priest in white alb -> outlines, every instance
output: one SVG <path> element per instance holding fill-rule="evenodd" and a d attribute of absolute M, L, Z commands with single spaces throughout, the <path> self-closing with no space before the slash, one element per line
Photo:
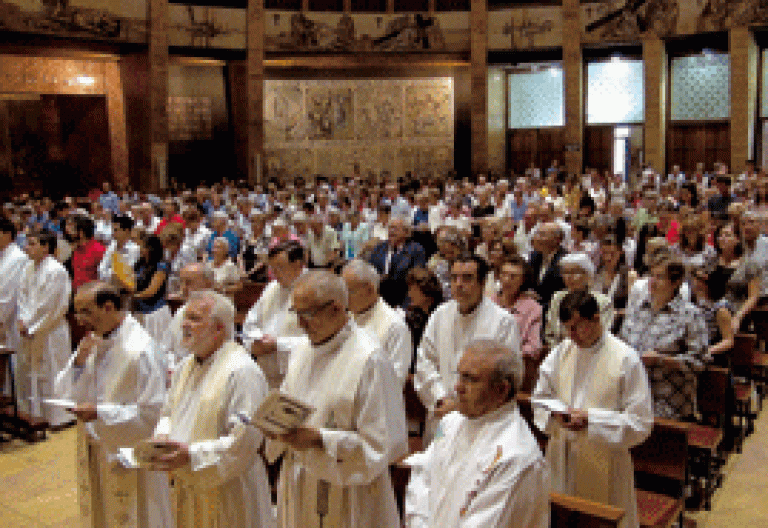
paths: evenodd
<path fill-rule="evenodd" d="M 430 316 L 417 351 L 417 360 L 414 378 L 414 386 L 428 412 L 427 433 L 430 437 L 437 420 L 455 408 L 455 387 L 458 380 L 456 372 L 461 354 L 469 342 L 476 339 L 492 339 L 504 344 L 511 355 L 521 357 L 519 334 L 514 316 L 483 295 L 488 266 L 482 257 L 465 253 L 453 263 L 451 269 L 451 285 L 452 299 L 440 305 Z"/>
<path fill-rule="evenodd" d="M 244 322 L 242 332 L 244 345 L 252 354 L 266 375 L 270 388 L 279 387 L 286 372 L 289 360 L 293 349 L 304 344 L 306 339 L 294 314 L 289 311 L 291 297 L 296 281 L 305 270 L 305 250 L 297 241 L 284 241 L 270 249 L 268 257 L 268 266 L 274 278 L 266 287 L 258 300 L 248 312 Z"/>
<path fill-rule="evenodd" d="M 449 528 L 472 527 L 495 528 L 549 528 L 549 471 L 537 441 L 519 410 L 514 397 L 524 374 L 521 359 L 497 341 L 472 341 L 464 352 L 458 366 L 458 379 L 456 387 L 456 409 L 441 420 L 437 435 L 426 451 L 410 456 L 404 463 L 411 466 L 411 477 L 407 488 L 405 506 L 405 525 L 409 528 Z"/>
<path fill-rule="evenodd" d="M 634 482 L 634 471 L 629 449 L 647 439 L 653 425 L 652 399 L 646 371 L 637 352 L 602 327 L 598 302 L 589 291 L 570 292 L 562 299 L 558 315 L 568 336 L 549 354 L 540 367 L 539 376 L 533 396 L 535 421 L 538 428 L 550 437 L 545 454 L 551 469 L 553 491 L 583 498 L 624 509 L 626 513 L 620 524 L 621 528 L 635 528 L 639 527 Z M 551 403 L 539 406 L 536 401 Z"/>
<path fill-rule="evenodd" d="M 62 426 L 74 418 L 62 408 L 49 405 L 43 401 L 54 396 L 54 381 L 59 371 L 64 367 L 71 352 L 71 342 L 69 325 L 64 317 L 70 304 L 71 282 L 68 272 L 53 256 L 56 246 L 56 236 L 47 232 L 32 232 L 27 235 L 26 251 L 30 261 L 26 265 L 19 287 L 17 314 L 17 328 L 20 338 L 16 360 L 16 382 L 19 410 L 30 415 L 44 418 L 53 429 Z"/>
<path fill-rule="evenodd" d="M 341 278 L 327 271 L 309 271 L 302 276 L 292 292 L 292 307 L 310 340 L 295 351 L 280 391 L 316 407 L 306 424 L 267 442 L 267 456 L 271 461 L 284 454 L 278 487 L 278 523 L 281 528 L 395 528 L 401 526 L 388 466 L 407 452 L 406 424 L 402 392 L 391 363 L 381 357 L 381 349 L 370 334 L 360 329 L 349 315 L 346 286 Z"/>
<path fill-rule="evenodd" d="M 29 262 L 27 255 L 14 241 L 16 237 L 16 229 L 14 223 L 4 217 L 0 217 L 0 343 L 16 351 L 19 344 L 19 338 L 17 324 L 17 302 L 20 285 L 24 271 Z"/>
<path fill-rule="evenodd" d="M 412 340 L 411 333 L 402 314 L 384 302 L 379 293 L 380 276 L 372 265 L 364 261 L 355 259 L 349 262 L 343 269 L 342 276 L 347 286 L 349 297 L 349 307 L 357 324 L 362 328 L 370 332 L 379 342 L 383 350 L 383 356 L 392 363 L 401 386 L 404 386 L 411 363 L 412 353 Z"/>
<path fill-rule="evenodd" d="M 183 330 L 183 345 L 191 352 L 183 360 L 174 376 L 166 405 L 156 428 L 154 441 L 168 451 L 153 460 L 154 467 L 169 472 L 173 482 L 172 496 L 176 528 L 273 528 L 275 523 L 265 465 L 258 451 L 264 440 L 260 430 L 249 423 L 269 391 L 262 371 L 242 346 L 234 341 L 234 306 L 229 299 L 211 290 L 193 292 L 184 311 Z"/>
<path fill-rule="evenodd" d="M 163 372 L 158 362 L 153 340 L 139 322 L 130 314 L 121 310 L 121 296 L 114 287 L 102 282 L 92 282 L 80 287 L 74 298 L 75 315 L 88 332 L 56 380 L 56 391 L 59 398 L 74 400 L 76 405 L 72 410 L 78 420 L 77 472 L 81 518 L 85 527 L 102 528 L 117 526 L 129 528 L 155 528 L 172 526 L 167 474 L 135 468 L 132 461 L 121 456 L 120 448 L 132 446 L 150 437 L 157 423 L 165 399 L 165 386 Z"/>

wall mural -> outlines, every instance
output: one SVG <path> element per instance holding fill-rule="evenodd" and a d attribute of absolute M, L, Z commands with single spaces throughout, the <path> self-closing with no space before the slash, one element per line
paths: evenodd
<path fill-rule="evenodd" d="M 205 48 L 217 48 L 244 49 L 246 41 L 246 30 L 245 11 L 241 9 L 236 9 L 190 6 L 169 4 L 169 45 Z"/>
<path fill-rule="evenodd" d="M 530 49 L 540 47 L 556 47 L 561 45 L 562 16 L 560 7 L 547 6 L 541 7 L 512 8 L 492 11 L 488 18 L 488 44 L 490 49 Z"/>
<path fill-rule="evenodd" d="M 103 39 L 142 43 L 147 42 L 147 26 L 145 17 L 140 14 L 146 12 L 146 5 L 144 1 L 128 2 L 95 2 L 72 0 L 18 0 L 14 1 L 0 0 L 0 30 L 40 33 L 71 38 Z"/>
<path fill-rule="evenodd" d="M 636 40 L 645 34 L 654 34 L 662 37 L 666 36 L 728 30 L 732 27 L 753 24 L 763 24 L 768 22 L 768 5 L 762 0 L 702 0 L 695 2 L 688 2 L 677 0 L 604 0 L 582 5 L 585 41 L 604 40 Z"/>
<path fill-rule="evenodd" d="M 270 175 L 297 174 L 308 176 L 313 174 L 344 175 L 350 174 L 357 163 L 363 172 L 402 174 L 406 171 L 428 171 L 443 172 L 453 168 L 454 135 L 454 91 L 452 78 L 423 79 L 289 80 L 270 80 L 265 82 L 265 139 L 266 161 Z"/>

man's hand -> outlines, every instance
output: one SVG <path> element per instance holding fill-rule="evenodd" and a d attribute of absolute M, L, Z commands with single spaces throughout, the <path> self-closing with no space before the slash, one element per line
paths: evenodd
<path fill-rule="evenodd" d="M 92 404 L 81 404 L 76 407 L 67 410 L 73 414 L 77 417 L 78 421 L 85 422 L 89 422 L 94 421 L 97 417 L 97 413 L 96 406 Z"/>
<path fill-rule="evenodd" d="M 653 350 L 648 350 L 641 355 L 641 358 L 644 365 L 649 366 L 654 366 L 659 365 L 662 361 L 662 356 L 657 352 Z"/>
<path fill-rule="evenodd" d="M 271 354 L 277 352 L 277 344 L 275 338 L 269 335 L 265 335 L 260 339 L 258 339 L 253 342 L 251 349 L 251 355 L 254 357 L 259 357 L 265 355 Z"/>
<path fill-rule="evenodd" d="M 588 421 L 586 411 L 578 409 L 569 409 L 568 413 L 552 413 L 557 422 L 564 428 L 576 432 L 581 431 L 586 428 Z"/>
<path fill-rule="evenodd" d="M 450 397 L 446 397 L 438 401 L 435 408 L 434 413 L 435 418 L 439 419 L 456 409 L 456 403 L 455 399 Z"/>
<path fill-rule="evenodd" d="M 77 355 L 74 361 L 75 365 L 83 367 L 88 357 L 97 350 L 98 346 L 103 342 L 102 338 L 91 331 L 83 337 L 77 349 Z"/>
<path fill-rule="evenodd" d="M 183 443 L 169 440 L 162 438 L 157 438 L 155 443 L 160 446 L 165 450 L 165 454 L 160 455 L 152 460 L 152 469 L 160 471 L 170 471 L 189 466 L 191 459 L 188 445 Z"/>
<path fill-rule="evenodd" d="M 322 436 L 317 428 L 301 426 L 283 435 L 278 435 L 273 437 L 291 446 L 294 450 L 321 449 L 323 448 L 323 443 Z"/>

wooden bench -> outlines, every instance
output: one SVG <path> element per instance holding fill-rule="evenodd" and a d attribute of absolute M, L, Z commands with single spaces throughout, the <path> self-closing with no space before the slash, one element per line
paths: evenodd
<path fill-rule="evenodd" d="M 266 286 L 266 283 L 256 283 L 248 281 L 244 281 L 241 288 L 233 293 L 233 300 L 236 309 L 235 324 L 240 327 L 244 322 L 248 312 L 253 305 L 257 302 Z"/>
<path fill-rule="evenodd" d="M 682 513 L 685 508 L 685 498 L 684 494 L 688 476 L 688 444 L 689 424 L 664 419 L 656 418 L 651 434 L 645 441 L 631 450 L 634 463 L 638 512 L 641 528 L 663 528 L 671 526 L 678 517 L 682 527 Z"/>
<path fill-rule="evenodd" d="M 550 528 L 616 528 L 626 513 L 623 509 L 595 502 L 581 498 L 557 493 L 550 493 L 551 516 L 550 523 Z"/>
<path fill-rule="evenodd" d="M 737 452 L 740 452 L 745 438 L 753 429 L 756 415 L 752 407 L 752 400 L 754 373 L 754 357 L 757 345 L 757 336 L 753 334 L 747 334 L 739 333 L 734 336 L 734 343 L 730 355 L 730 362 L 732 371 L 735 377 L 733 390 L 734 396 L 735 415 L 739 418 L 739 428 L 736 443 Z"/>

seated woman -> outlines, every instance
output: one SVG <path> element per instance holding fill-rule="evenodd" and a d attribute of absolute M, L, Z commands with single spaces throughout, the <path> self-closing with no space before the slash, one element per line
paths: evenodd
<path fill-rule="evenodd" d="M 411 365 L 409 372 L 414 373 L 416 352 L 428 320 L 432 313 L 443 300 L 442 288 L 436 275 L 427 268 L 417 267 L 409 270 L 406 276 L 406 281 L 410 302 L 405 309 L 406 323 L 411 331 L 413 348 L 413 353 Z"/>
<path fill-rule="evenodd" d="M 647 369 L 654 402 L 654 414 L 658 417 L 682 420 L 692 420 L 696 414 L 696 373 L 703 365 L 702 359 L 708 347 L 708 334 L 704 316 L 700 309 L 690 302 L 683 299 L 680 290 L 683 283 L 685 269 L 679 259 L 668 254 L 655 259 L 651 264 L 649 287 L 646 293 L 635 298 L 628 305 L 619 336 L 640 354 Z"/>
<path fill-rule="evenodd" d="M 214 276 L 214 288 L 223 293 L 230 294 L 238 290 L 240 286 L 240 271 L 238 267 L 229 257 L 229 244 L 228 240 L 222 237 L 217 237 L 213 242 L 211 260 L 211 265 Z"/>
<path fill-rule="evenodd" d="M 251 215 L 250 222 L 250 228 L 247 239 L 243 242 L 241 251 L 238 257 L 238 265 L 240 269 L 241 276 L 246 277 L 253 282 L 268 282 L 266 261 L 269 249 L 269 238 L 265 235 L 266 218 L 266 214 L 258 212 Z"/>
<path fill-rule="evenodd" d="M 715 267 L 702 267 L 692 272 L 692 288 L 696 304 L 702 311 L 708 333 L 708 346 L 704 359 L 707 363 L 711 361 L 719 366 L 728 367 L 727 354 L 734 344 L 734 333 L 732 320 L 733 306 L 726 296 L 726 282 L 727 272 L 720 266 Z"/>
<path fill-rule="evenodd" d="M 615 320 L 610 332 L 616 332 L 619 328 L 624 315 L 628 297 L 632 282 L 629 268 L 625 262 L 625 254 L 615 235 L 607 235 L 600 242 L 599 254 L 600 258 L 594 290 L 605 295 L 610 299 L 615 312 Z"/>
<path fill-rule="evenodd" d="M 133 302 L 134 314 L 157 343 L 161 341 L 165 330 L 171 322 L 172 316 L 166 301 L 166 293 L 169 271 L 169 264 L 164 259 L 164 250 L 159 237 L 141 232 L 136 241 L 140 249 L 139 259 L 134 266 L 136 278 L 135 288 L 133 292 Z"/>
<path fill-rule="evenodd" d="M 515 316 L 518 326 L 522 354 L 537 359 L 542 352 L 541 331 L 543 312 L 541 304 L 536 300 L 536 294 L 532 291 L 533 285 L 533 273 L 529 264 L 520 256 L 515 255 L 504 258 L 500 267 L 500 291 L 493 299 L 502 307 L 508 310 Z"/>
<path fill-rule="evenodd" d="M 745 254 L 737 225 L 731 221 L 727 221 L 719 226 L 714 232 L 714 243 L 717 254 L 717 263 L 723 269 L 726 282 L 726 297 L 732 304 L 735 310 L 732 323 L 734 332 L 738 332 L 744 324 L 746 316 L 751 312 L 758 303 L 760 298 L 764 271 L 757 259 L 751 258 Z"/>
<path fill-rule="evenodd" d="M 565 336 L 565 330 L 562 326 L 558 315 L 560 302 L 568 292 L 590 290 L 597 301 L 600 309 L 600 317 L 603 328 L 611 328 L 614 317 L 614 311 L 610 298 L 602 293 L 595 291 L 591 288 L 595 273 L 595 268 L 590 256 L 585 253 L 571 253 L 561 258 L 559 265 L 562 278 L 566 288 L 555 293 L 550 303 L 545 322 L 544 340 L 546 346 L 550 349 L 554 348 Z"/>
<path fill-rule="evenodd" d="M 489 270 L 484 289 L 484 295 L 493 298 L 498 294 L 501 286 L 500 279 L 501 267 L 505 260 L 505 257 L 509 257 L 517 254 L 517 248 L 511 238 L 499 238 L 490 242 L 488 246 L 488 255 L 487 259 L 489 266 Z"/>

